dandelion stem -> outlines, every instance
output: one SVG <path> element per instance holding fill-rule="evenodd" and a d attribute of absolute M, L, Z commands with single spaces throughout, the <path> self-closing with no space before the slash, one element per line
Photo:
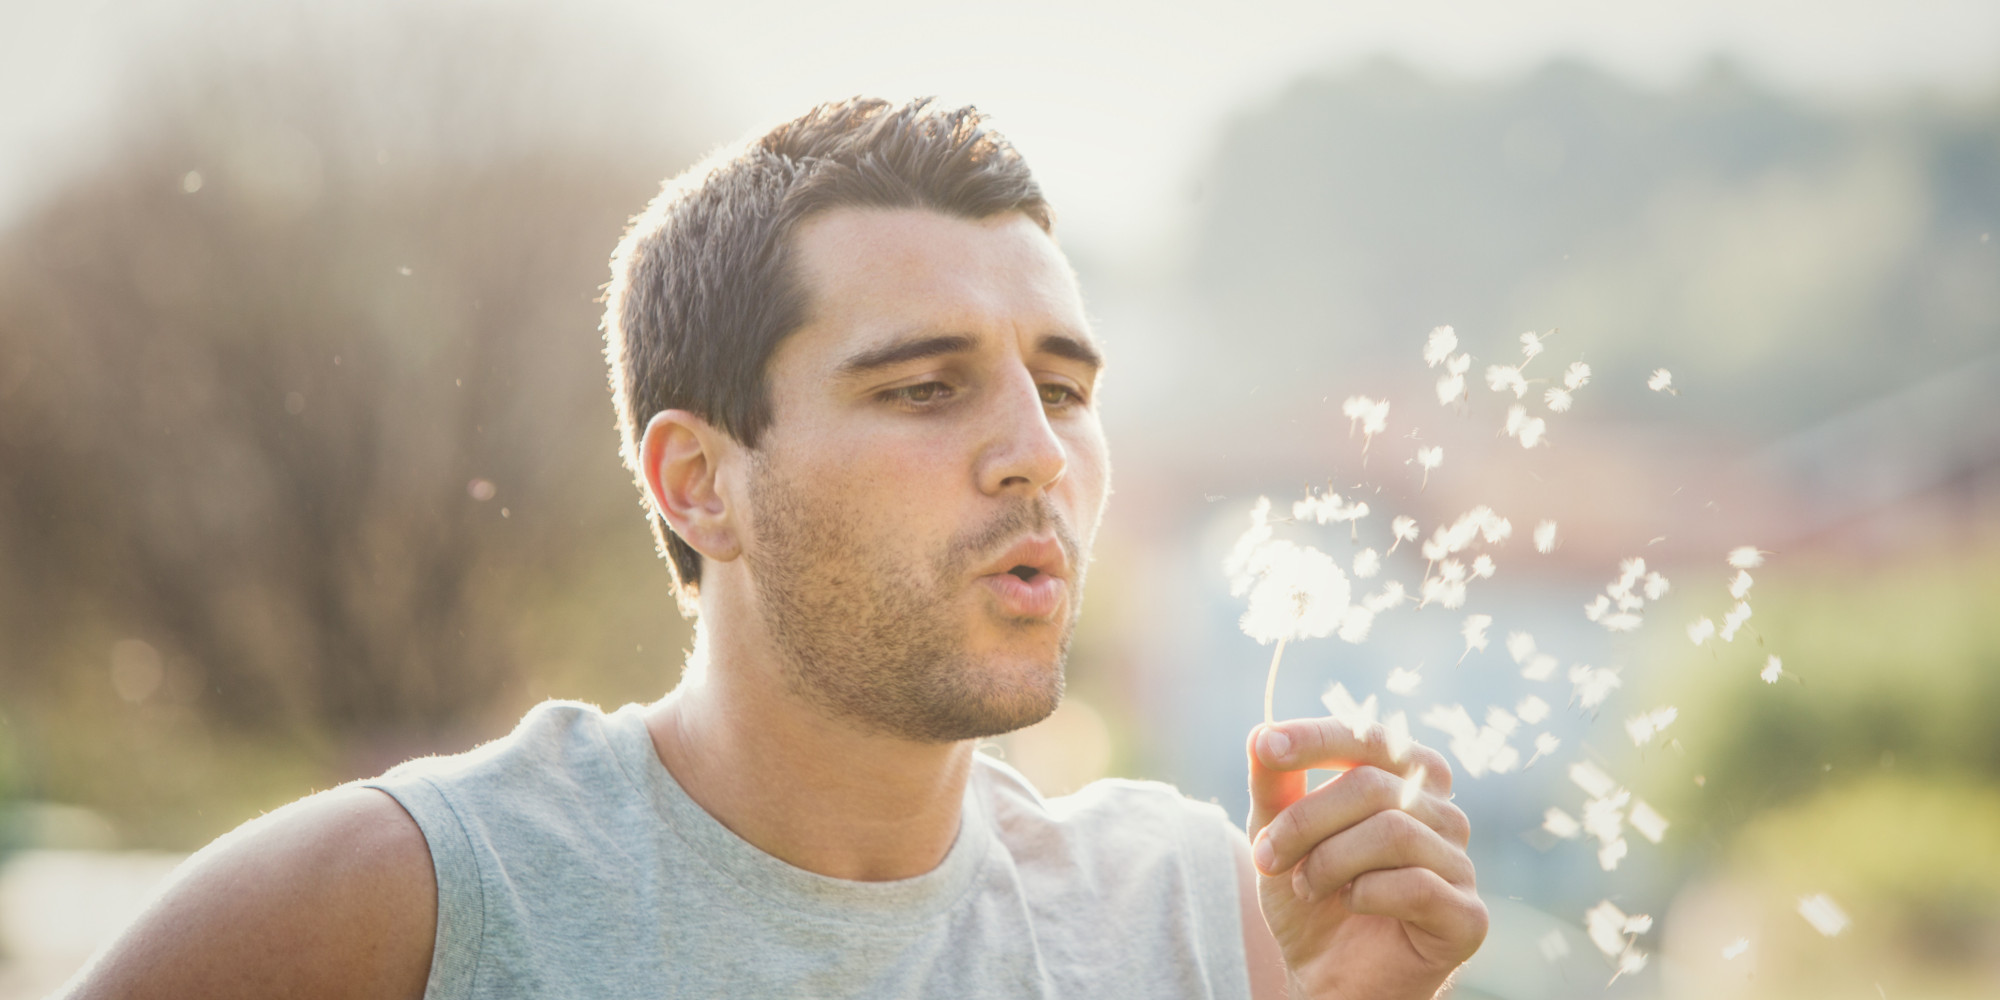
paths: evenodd
<path fill-rule="evenodd" d="M 1277 643 L 1268 673 L 1264 699 L 1264 721 L 1267 726 L 1274 722 L 1273 704 L 1276 679 L 1283 651 L 1287 640 L 1281 637 Z"/>

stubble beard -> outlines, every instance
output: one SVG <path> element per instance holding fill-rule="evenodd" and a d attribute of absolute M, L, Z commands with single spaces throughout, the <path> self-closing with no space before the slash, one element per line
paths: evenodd
<path fill-rule="evenodd" d="M 786 682 L 791 693 L 830 715 L 871 732 L 925 743 L 947 743 L 1011 732 L 1047 718 L 1062 700 L 1066 652 L 1080 607 L 1083 559 L 1073 535 L 1046 496 L 1025 500 L 986 525 L 953 536 L 927 567 L 897 564 L 891 547 L 858 536 L 853 517 L 787 482 L 758 460 L 749 495 L 759 542 L 744 554 L 756 587 L 762 619 L 782 655 Z M 1070 559 L 1068 616 L 1057 623 L 1003 623 L 1003 627 L 1059 629 L 1053 663 L 973 654 L 960 600 L 975 560 L 991 557 L 999 546 L 1024 534 L 1052 529 Z"/>

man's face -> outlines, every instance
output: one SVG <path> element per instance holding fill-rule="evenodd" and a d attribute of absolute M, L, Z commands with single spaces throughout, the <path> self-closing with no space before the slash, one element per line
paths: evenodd
<path fill-rule="evenodd" d="M 744 553 L 762 617 L 784 659 L 791 690 L 827 712 L 869 730 L 927 742 L 956 741 L 1009 731 L 1045 718 L 1060 700 L 1064 655 L 1078 610 L 1084 566 L 1107 492 L 1108 460 L 1096 408 L 1097 357 L 1071 273 L 1049 236 L 1018 212 L 975 221 L 918 210 L 839 209 L 810 220 L 793 236 L 799 277 L 808 295 L 808 322 L 776 350 L 766 369 L 775 417 L 750 462 Z"/>

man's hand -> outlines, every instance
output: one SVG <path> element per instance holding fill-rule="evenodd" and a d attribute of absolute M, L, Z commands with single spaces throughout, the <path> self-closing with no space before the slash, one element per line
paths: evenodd
<path fill-rule="evenodd" d="M 1393 759 L 1381 726 L 1361 738 L 1335 719 L 1292 720 L 1258 728 L 1251 735 L 1249 762 L 1252 809 L 1249 827 L 1262 914 L 1283 955 L 1295 996 L 1347 1000 L 1430 999 L 1457 967 L 1474 953 L 1486 935 L 1489 916 L 1476 894 L 1474 869 L 1465 852 L 1470 826 L 1464 813 L 1449 802 L 1450 766 L 1437 751 L 1414 745 Z M 1308 793 L 1306 768 L 1346 768 L 1345 773 Z M 1406 791 L 1406 778 L 1420 783 Z"/>

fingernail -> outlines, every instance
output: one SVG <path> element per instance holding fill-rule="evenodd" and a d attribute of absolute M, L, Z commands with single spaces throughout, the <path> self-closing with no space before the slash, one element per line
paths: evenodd
<path fill-rule="evenodd" d="M 1275 857 L 1275 850 L 1268 836 L 1261 833 L 1254 848 L 1254 860 L 1257 868 L 1267 875 L 1272 873 Z"/>
<path fill-rule="evenodd" d="M 1266 728 L 1260 739 L 1261 748 L 1267 760 L 1274 763 L 1282 761 L 1291 751 L 1291 742 L 1287 736 L 1274 728 Z"/>

